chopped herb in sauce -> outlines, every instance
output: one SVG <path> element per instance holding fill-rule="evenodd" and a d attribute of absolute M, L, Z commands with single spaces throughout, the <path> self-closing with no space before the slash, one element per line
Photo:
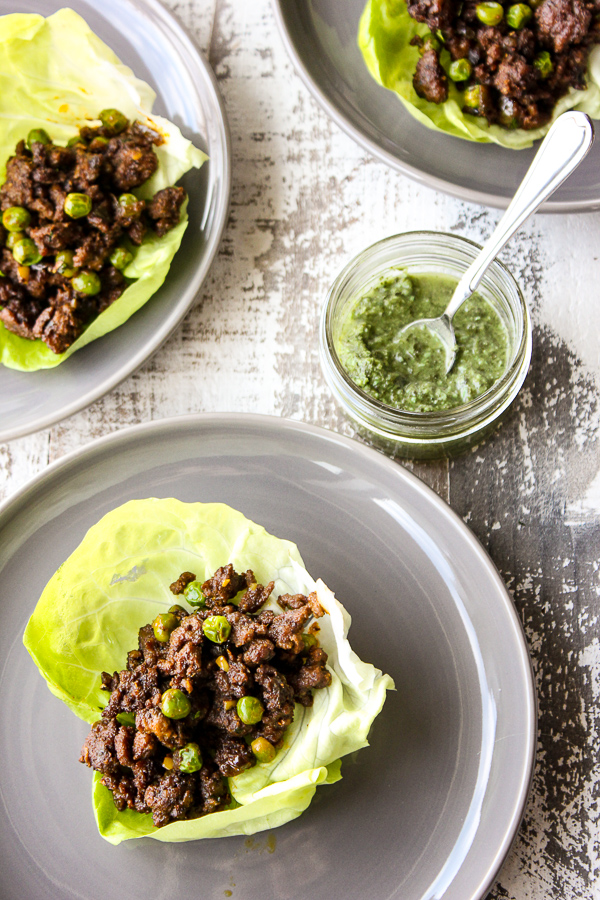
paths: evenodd
<path fill-rule="evenodd" d="M 410 274 L 401 269 L 395 269 L 359 298 L 352 307 L 341 329 L 336 348 L 341 363 L 354 383 L 375 399 L 402 410 L 420 412 L 451 409 L 473 400 L 485 392 L 503 376 L 507 366 L 508 340 L 506 329 L 498 314 L 483 296 L 475 292 L 459 310 L 453 321 L 458 346 L 455 364 L 447 376 L 445 370 L 445 351 L 438 338 L 425 328 L 411 329 L 405 335 L 399 334 L 404 326 L 418 319 L 438 316 L 444 311 L 457 284 L 457 278 L 437 274 Z"/>

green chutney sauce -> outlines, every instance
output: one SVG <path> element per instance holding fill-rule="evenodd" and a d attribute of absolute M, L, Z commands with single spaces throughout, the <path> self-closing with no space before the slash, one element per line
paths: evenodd
<path fill-rule="evenodd" d="M 341 363 L 353 382 L 374 398 L 390 406 L 409 411 L 422 412 L 450 409 L 471 401 L 485 392 L 502 377 L 507 367 L 509 342 L 506 328 L 495 310 L 480 294 L 474 293 L 458 311 L 453 320 L 457 344 L 456 360 L 449 374 L 445 372 L 446 353 L 439 339 L 426 328 L 414 328 L 401 336 L 400 330 L 416 319 L 438 317 L 445 309 L 457 284 L 457 278 L 435 274 L 408 274 L 402 269 L 394 269 L 354 303 L 342 325 L 336 348 Z"/>

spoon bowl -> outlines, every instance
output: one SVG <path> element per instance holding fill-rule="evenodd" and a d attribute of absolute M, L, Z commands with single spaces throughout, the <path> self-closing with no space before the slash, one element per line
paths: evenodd
<path fill-rule="evenodd" d="M 457 345 L 452 320 L 457 311 L 476 289 L 490 265 L 516 231 L 569 176 L 586 156 L 594 140 L 594 129 L 588 116 L 580 111 L 570 110 L 557 118 L 544 139 L 513 199 L 491 236 L 460 280 L 445 311 L 438 317 L 415 320 L 402 328 L 398 334 L 405 334 L 409 329 L 426 328 L 438 338 L 444 347 L 446 358 L 446 376 L 452 370 L 456 357 Z"/>
<path fill-rule="evenodd" d="M 450 318 L 445 311 L 441 316 L 433 318 L 424 318 L 416 320 L 403 327 L 399 332 L 399 336 L 405 334 L 407 331 L 421 328 L 425 328 L 439 340 L 444 349 L 445 355 L 445 360 L 446 376 L 453 368 L 456 357 L 457 347 L 455 332 Z"/>

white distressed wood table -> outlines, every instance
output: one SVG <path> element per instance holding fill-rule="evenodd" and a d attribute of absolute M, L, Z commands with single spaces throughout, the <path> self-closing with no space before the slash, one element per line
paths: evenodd
<path fill-rule="evenodd" d="M 169 5 L 206 54 L 218 78 L 228 114 L 233 144 L 233 188 L 230 220 L 218 256 L 194 308 L 179 331 L 141 370 L 93 406 L 49 430 L 0 446 L 0 496 L 6 497 L 53 460 L 101 435 L 146 420 L 199 411 L 246 411 L 286 416 L 354 435 L 354 428 L 335 406 L 318 367 L 317 331 L 320 308 L 328 286 L 343 263 L 369 243 L 395 232 L 422 228 L 452 231 L 482 242 L 498 221 L 499 212 L 459 202 L 410 181 L 369 156 L 338 129 L 312 99 L 286 56 L 268 0 L 169 0 Z M 517 840 L 491 892 L 493 900 L 565 900 L 600 897 L 600 773 L 597 760 L 600 737 L 600 473 L 599 408 L 600 214 L 535 217 L 502 256 L 522 285 L 531 307 L 535 326 L 532 369 L 512 415 L 499 432 L 473 452 L 450 463 L 408 464 L 462 516 L 490 553 L 514 597 L 531 648 L 540 704 L 538 759 L 531 799 Z"/>

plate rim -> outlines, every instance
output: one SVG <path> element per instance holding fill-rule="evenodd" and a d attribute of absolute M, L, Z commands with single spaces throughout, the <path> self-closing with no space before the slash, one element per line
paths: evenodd
<path fill-rule="evenodd" d="M 459 188 L 454 183 L 435 176 L 426 174 L 383 148 L 365 134 L 345 116 L 329 98 L 312 77 L 294 43 L 287 27 L 282 3 L 286 0 L 270 0 L 280 36 L 297 73 L 313 97 L 340 129 L 350 137 L 361 147 L 369 152 L 378 160 L 385 163 L 395 170 L 424 186 L 443 193 L 465 202 L 475 203 L 498 209 L 506 209 L 513 197 L 504 198 L 494 194 L 467 188 Z M 592 212 L 600 210 L 600 198 L 596 200 L 566 201 L 551 200 L 544 203 L 536 212 L 540 213 L 561 213 Z M 463 139 L 447 135 L 457 141 Z M 388 90 L 382 86 L 381 90 Z"/>
<path fill-rule="evenodd" d="M 27 424 L 0 430 L 0 442 L 7 442 L 39 432 L 67 419 L 109 393 L 153 356 L 170 337 L 190 311 L 217 253 L 227 224 L 231 203 L 232 179 L 232 147 L 230 130 L 224 104 L 215 74 L 201 49 L 178 21 L 177 17 L 158 0 L 124 0 L 133 8 L 146 7 L 165 36 L 172 32 L 186 51 L 185 62 L 191 58 L 200 66 L 210 87 L 213 104 L 218 113 L 217 121 L 220 135 L 223 200 L 216 210 L 215 224 L 210 230 L 202 263 L 197 267 L 190 282 L 179 298 L 177 305 L 167 312 L 160 326 L 148 341 L 117 370 L 111 376 L 59 410 L 45 415 L 40 415 Z M 209 167 L 212 161 L 208 158 L 203 165 Z"/>
<path fill-rule="evenodd" d="M 190 428 L 243 426 L 260 428 L 261 433 L 298 432 L 318 440 L 332 441 L 367 463 L 371 463 L 402 483 L 406 483 L 427 500 L 439 516 L 450 521 L 470 550 L 478 557 L 499 589 L 505 616 L 516 638 L 526 682 L 523 686 L 523 696 L 526 701 L 528 728 L 524 736 L 522 774 L 519 790 L 513 801 L 513 813 L 500 846 L 495 847 L 486 864 L 488 872 L 478 876 L 479 882 L 463 900 L 483 900 L 497 876 L 518 834 L 530 793 L 536 761 L 537 717 L 537 696 L 531 658 L 522 624 L 511 596 L 487 550 L 455 511 L 437 494 L 416 475 L 375 448 L 327 428 L 293 419 L 263 414 L 226 412 L 214 413 L 209 412 L 161 418 L 119 429 L 76 448 L 50 464 L 0 504 L 0 530 L 33 499 L 37 493 L 67 470 L 82 464 L 89 465 L 97 455 L 112 447 L 116 452 L 141 437 L 151 440 L 159 435 L 166 438 L 176 432 Z M 460 874 L 471 851 L 469 849 L 452 881 Z M 0 572 L 7 561 L 0 552 Z"/>

